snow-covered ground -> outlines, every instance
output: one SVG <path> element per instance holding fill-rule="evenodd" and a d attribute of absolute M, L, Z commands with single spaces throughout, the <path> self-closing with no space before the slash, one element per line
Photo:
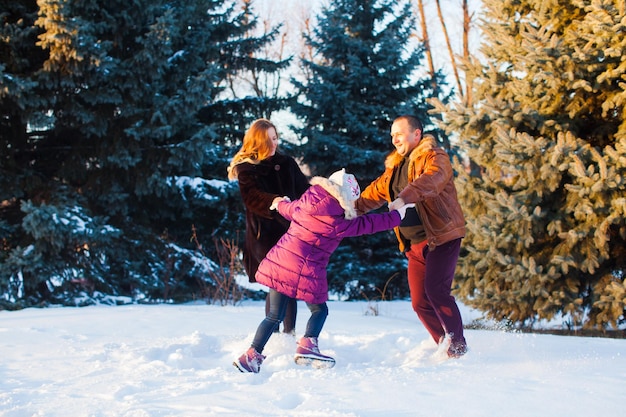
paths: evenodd
<path fill-rule="evenodd" d="M 351 417 L 356 416 L 412 417 L 417 416 L 510 417 L 515 416 L 586 417 L 590 416 L 615 417 L 624 415 L 623 396 L 626 377 L 626 340 L 526 334 L 493 330 L 466 330 L 470 351 L 465 357 L 453 360 L 442 359 L 406 300 L 375 304 L 364 302 L 329 302 L 330 313 L 319 343 L 323 352 L 334 356 L 338 363 L 333 369 L 321 370 L 300 367 L 292 363 L 296 340 L 288 335 L 274 335 L 263 353 L 268 355 L 259 374 L 241 374 L 231 363 L 247 348 L 264 313 L 263 303 L 250 301 L 238 306 L 222 307 L 202 304 L 30 309 L 14 312 L 0 311 L 0 417 L 169 416 L 261 416 Z M 299 306 L 297 331 L 302 332 L 309 312 L 303 302 Z M 465 323 L 479 317 L 478 313 L 462 308 Z M 368 314 L 378 308 L 378 315 Z"/>

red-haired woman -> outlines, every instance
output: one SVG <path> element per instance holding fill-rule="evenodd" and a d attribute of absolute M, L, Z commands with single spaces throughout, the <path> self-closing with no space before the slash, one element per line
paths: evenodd
<path fill-rule="evenodd" d="M 309 186 L 308 180 L 295 160 L 291 157 L 281 153 L 278 149 L 278 135 L 276 127 L 271 121 L 262 118 L 254 121 L 244 135 L 242 147 L 234 156 L 228 169 L 229 180 L 238 180 L 241 194 L 245 206 L 246 218 L 246 231 L 243 252 L 244 267 L 251 283 L 255 281 L 255 275 L 259 265 L 267 253 L 277 242 L 288 229 L 290 223 L 276 211 L 269 209 L 275 198 L 285 196 L 293 200 L 298 199 Z M 283 324 L 285 333 L 295 334 L 297 306 L 294 298 L 289 303 Z M 266 314 L 269 309 L 269 303 L 266 303 Z"/>

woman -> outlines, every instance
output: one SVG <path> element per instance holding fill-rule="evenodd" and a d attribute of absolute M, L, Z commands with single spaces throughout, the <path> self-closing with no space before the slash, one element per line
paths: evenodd
<path fill-rule="evenodd" d="M 277 212 L 269 210 L 275 197 L 286 196 L 293 200 L 298 199 L 309 186 L 309 182 L 294 159 L 278 152 L 278 136 L 276 126 L 267 119 L 260 118 L 254 121 L 244 135 L 242 147 L 234 156 L 228 169 L 228 175 L 231 180 L 238 179 L 239 187 L 246 211 L 246 231 L 243 252 L 244 267 L 251 283 L 256 282 L 255 276 L 260 262 L 288 229 L 290 223 Z M 296 299 L 291 299 L 283 323 L 285 333 L 295 334 L 296 314 L 297 314 Z M 266 302 L 266 315 L 269 310 L 269 297 Z"/>

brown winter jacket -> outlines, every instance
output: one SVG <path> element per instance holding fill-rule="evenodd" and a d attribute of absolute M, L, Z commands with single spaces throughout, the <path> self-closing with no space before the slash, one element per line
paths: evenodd
<path fill-rule="evenodd" d="M 398 196 L 406 203 L 415 203 L 416 207 L 425 229 L 429 247 L 433 249 L 437 246 L 455 239 L 465 237 L 465 220 L 457 197 L 452 166 L 446 152 L 437 146 L 435 139 L 430 135 L 425 135 L 414 150 L 409 154 L 409 184 Z M 391 202 L 391 180 L 395 170 L 401 161 L 403 157 L 394 150 L 385 160 L 385 170 L 382 175 L 375 180 L 363 190 L 359 199 L 354 203 L 358 214 L 362 214 L 381 207 L 385 202 Z M 394 230 L 399 241 L 399 249 L 403 252 L 409 250 L 409 242 L 404 240 L 397 226 Z"/>

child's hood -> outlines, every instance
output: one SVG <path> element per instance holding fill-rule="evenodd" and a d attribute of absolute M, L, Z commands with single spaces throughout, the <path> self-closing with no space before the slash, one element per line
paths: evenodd
<path fill-rule="evenodd" d="M 353 201 L 350 201 L 349 197 L 345 195 L 340 186 L 331 181 L 327 178 L 319 176 L 311 178 L 310 183 L 312 185 L 317 185 L 321 187 L 329 193 L 333 197 L 338 201 L 340 205 L 344 210 L 344 215 L 346 219 L 352 219 L 357 217 L 357 214 L 354 205 Z"/>

